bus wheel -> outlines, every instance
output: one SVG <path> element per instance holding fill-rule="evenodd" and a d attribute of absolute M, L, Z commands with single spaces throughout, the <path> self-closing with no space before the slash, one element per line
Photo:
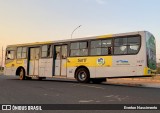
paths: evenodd
<path fill-rule="evenodd" d="M 19 79 L 21 80 L 25 80 L 25 72 L 23 68 L 21 68 L 19 74 Z"/>
<path fill-rule="evenodd" d="M 93 84 L 99 84 L 107 80 L 105 79 L 107 78 L 95 78 L 91 80 Z"/>
<path fill-rule="evenodd" d="M 89 83 L 90 79 L 89 73 L 87 69 L 85 68 L 80 68 L 76 71 L 76 75 L 75 73 L 77 81 L 81 83 Z"/>
<path fill-rule="evenodd" d="M 39 81 L 46 79 L 46 77 L 39 77 L 38 80 L 41 80 Z"/>

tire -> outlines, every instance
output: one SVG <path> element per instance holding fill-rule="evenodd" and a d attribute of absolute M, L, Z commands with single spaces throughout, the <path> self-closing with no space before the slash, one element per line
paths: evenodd
<path fill-rule="evenodd" d="M 90 78 L 89 71 L 85 68 L 80 68 L 76 71 L 75 76 L 77 81 L 81 83 L 89 83 L 90 82 Z"/>
<path fill-rule="evenodd" d="M 32 78 L 30 77 L 25 76 L 25 79 L 28 80 L 32 80 Z"/>
<path fill-rule="evenodd" d="M 19 79 L 21 80 L 25 80 L 26 79 L 25 74 L 25 70 L 22 68 L 20 68 L 19 75 Z"/>
<path fill-rule="evenodd" d="M 38 80 L 41 80 L 39 81 L 46 79 L 46 77 L 39 77 Z"/>
<path fill-rule="evenodd" d="M 107 80 L 105 79 L 107 78 L 95 78 L 91 80 L 93 84 L 99 84 Z"/>

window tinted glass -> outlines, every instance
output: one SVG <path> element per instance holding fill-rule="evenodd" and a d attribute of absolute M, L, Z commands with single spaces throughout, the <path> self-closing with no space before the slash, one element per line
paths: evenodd
<path fill-rule="evenodd" d="M 81 49 L 80 52 L 80 56 L 87 56 L 88 54 L 88 49 Z"/>
<path fill-rule="evenodd" d="M 43 45 L 42 47 L 42 51 L 47 51 L 47 45 Z"/>
<path fill-rule="evenodd" d="M 22 52 L 22 47 L 18 47 L 17 50 L 17 57 L 18 59 L 21 58 Z"/>
<path fill-rule="evenodd" d="M 140 44 L 140 37 L 129 37 L 128 40 L 128 45 L 136 44 Z"/>
<path fill-rule="evenodd" d="M 21 53 L 17 53 L 17 57 L 18 59 L 21 58 Z"/>
<path fill-rule="evenodd" d="M 111 55 L 112 53 L 112 48 L 111 50 L 112 46 L 112 39 L 106 39 L 104 40 L 99 40 L 91 41 L 91 48 L 90 55 Z"/>
<path fill-rule="evenodd" d="M 67 45 L 63 45 L 62 48 L 62 59 L 66 59 L 67 57 Z"/>
<path fill-rule="evenodd" d="M 27 47 L 23 47 L 22 50 L 22 52 L 27 52 Z"/>
<path fill-rule="evenodd" d="M 27 56 L 27 47 L 18 47 L 17 50 L 17 58 L 19 59 L 28 57 Z"/>
<path fill-rule="evenodd" d="M 34 55 L 35 53 L 35 59 L 39 59 L 40 55 L 39 52 L 40 54 L 40 49 L 38 48 L 36 48 L 35 51 Z"/>
<path fill-rule="evenodd" d="M 15 55 L 15 51 L 11 51 L 9 50 L 7 51 L 7 55 L 6 59 L 10 59 L 13 60 Z"/>
<path fill-rule="evenodd" d="M 48 50 L 47 55 L 48 57 L 52 57 L 52 46 L 50 45 L 48 45 Z"/>
<path fill-rule="evenodd" d="M 139 45 L 131 45 L 133 46 L 128 46 L 128 52 L 129 54 L 133 53 L 137 53 L 139 49 Z"/>
<path fill-rule="evenodd" d="M 47 52 L 46 51 L 42 51 L 42 57 L 47 57 Z"/>
<path fill-rule="evenodd" d="M 44 45 L 42 46 L 41 57 L 51 57 L 52 55 L 52 46 L 50 45 Z"/>
<path fill-rule="evenodd" d="M 79 49 L 79 43 L 78 42 L 76 43 L 71 43 L 71 49 Z"/>
<path fill-rule="evenodd" d="M 120 46 L 118 47 L 114 47 L 114 54 L 127 54 L 127 46 Z"/>
<path fill-rule="evenodd" d="M 102 48 L 102 55 L 108 55 L 108 48 Z"/>
<path fill-rule="evenodd" d="M 94 55 L 101 55 L 101 48 L 93 48 L 95 49 L 91 49 L 91 53 L 89 54 Z"/>
<path fill-rule="evenodd" d="M 108 47 L 112 46 L 112 40 L 110 39 L 106 40 L 102 40 L 102 47 Z"/>
<path fill-rule="evenodd" d="M 97 40 L 95 41 L 91 41 L 91 48 L 94 48 L 101 47 L 101 40 Z"/>
<path fill-rule="evenodd" d="M 87 47 L 87 42 L 80 42 L 80 49 L 88 48 Z"/>
<path fill-rule="evenodd" d="M 61 53 L 60 55 L 61 46 L 56 46 L 55 50 L 56 48 L 56 54 L 55 52 L 56 56 L 56 59 L 60 59 Z"/>
<path fill-rule="evenodd" d="M 78 42 L 74 43 L 71 43 L 71 47 L 69 48 L 71 48 L 70 52 L 70 56 L 84 56 L 88 55 L 88 42 Z"/>
<path fill-rule="evenodd" d="M 21 52 L 22 51 L 22 47 L 18 47 L 17 50 L 17 52 Z"/>
<path fill-rule="evenodd" d="M 80 50 L 71 50 L 70 56 L 80 56 Z"/>
<path fill-rule="evenodd" d="M 22 58 L 26 58 L 26 53 L 22 53 Z"/>
<path fill-rule="evenodd" d="M 127 45 L 127 38 L 115 38 L 114 42 L 114 46 L 118 46 Z"/>
<path fill-rule="evenodd" d="M 27 56 L 27 47 L 23 47 L 22 50 L 22 58 L 26 58 Z"/>
<path fill-rule="evenodd" d="M 119 37 L 120 38 L 115 38 L 114 43 L 114 54 L 136 54 L 138 51 L 140 47 L 140 37 L 138 36 L 133 36 L 129 37 L 129 35 L 127 38 L 123 38 Z"/>

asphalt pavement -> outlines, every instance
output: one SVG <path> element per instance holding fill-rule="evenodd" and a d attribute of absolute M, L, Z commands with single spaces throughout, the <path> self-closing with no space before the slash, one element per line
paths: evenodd
<path fill-rule="evenodd" d="M 160 92 L 159 88 L 148 87 L 143 85 L 139 83 L 138 84 L 134 83 L 133 84 L 129 83 L 124 83 L 124 80 L 119 80 L 119 82 L 113 79 L 109 79 L 107 83 L 97 84 L 83 84 L 79 83 L 74 80 L 64 79 L 49 79 L 41 81 L 37 80 L 20 80 L 16 77 L 1 75 L 0 78 L 0 104 L 98 104 L 151 104 L 159 104 L 160 102 Z M 93 113 L 95 112 L 100 113 L 98 112 L 102 113 L 105 112 L 101 110 L 99 111 L 95 111 L 89 110 L 83 112 L 88 113 Z M 113 112 L 111 113 L 123 113 L 128 112 L 123 110 L 124 111 L 112 111 Z M 72 111 L 63 111 L 66 112 L 76 112 L 71 110 Z M 84 111 L 75 111 L 79 113 Z M 111 112 L 110 110 L 106 112 Z M 55 112 L 59 112 L 61 111 L 57 111 Z"/>

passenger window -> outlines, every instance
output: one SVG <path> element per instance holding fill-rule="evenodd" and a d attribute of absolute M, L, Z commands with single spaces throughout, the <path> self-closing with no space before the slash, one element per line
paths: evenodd
<path fill-rule="evenodd" d="M 47 45 L 43 45 L 42 48 L 42 53 L 41 51 L 42 55 L 40 56 L 44 57 L 47 57 Z"/>
<path fill-rule="evenodd" d="M 14 58 L 15 51 L 9 50 L 8 50 L 6 55 L 6 59 L 10 59 L 13 60 Z"/>
<path fill-rule="evenodd" d="M 70 52 L 70 56 L 87 56 L 88 54 L 88 42 L 78 42 L 74 43 L 71 43 L 71 45 L 70 50 L 71 48 Z"/>
<path fill-rule="evenodd" d="M 110 39 L 108 40 L 102 40 L 102 47 L 111 47 L 112 45 L 112 40 Z"/>
<path fill-rule="evenodd" d="M 50 45 L 48 45 L 47 56 L 48 57 L 52 57 L 52 46 Z"/>
<path fill-rule="evenodd" d="M 99 40 L 91 41 L 91 46 L 90 55 L 96 55 L 94 56 L 99 55 L 111 55 L 112 53 L 112 39 L 106 39 L 104 40 Z"/>
<path fill-rule="evenodd" d="M 91 41 L 91 48 L 96 48 L 101 47 L 101 40 L 97 40 L 95 41 Z"/>
<path fill-rule="evenodd" d="M 114 43 L 114 54 L 120 55 L 121 54 L 126 54 L 124 55 L 131 54 L 136 54 L 138 51 L 140 47 L 140 36 L 133 36 L 131 37 L 130 36 L 123 38 L 121 37 L 115 38 Z"/>
<path fill-rule="evenodd" d="M 22 50 L 22 58 L 26 58 L 27 56 L 27 47 L 23 47 Z"/>
<path fill-rule="evenodd" d="M 91 50 L 91 55 L 101 55 L 101 48 L 94 48 L 92 49 Z"/>
<path fill-rule="evenodd" d="M 27 56 L 27 47 L 18 47 L 17 50 L 17 59 L 26 58 Z"/>
<path fill-rule="evenodd" d="M 50 45 L 43 45 L 41 51 L 41 57 L 43 58 L 47 57 L 51 57 L 52 55 L 52 46 Z"/>
<path fill-rule="evenodd" d="M 120 46 L 127 45 L 127 38 L 123 38 L 119 37 L 121 38 L 116 38 L 114 42 L 114 46 Z"/>
<path fill-rule="evenodd" d="M 79 43 L 77 42 L 75 43 L 71 43 L 71 49 L 79 49 Z"/>
<path fill-rule="evenodd" d="M 22 47 L 18 47 L 17 50 L 17 57 L 19 60 L 22 56 L 22 52 L 21 54 L 22 50 Z"/>

